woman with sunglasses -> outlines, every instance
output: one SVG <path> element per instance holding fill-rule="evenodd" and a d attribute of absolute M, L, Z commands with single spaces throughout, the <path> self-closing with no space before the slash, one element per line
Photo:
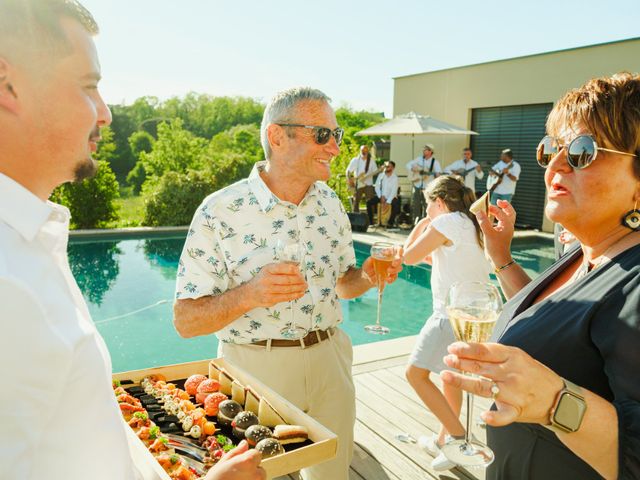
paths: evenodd
<path fill-rule="evenodd" d="M 533 282 L 513 260 L 509 251 L 516 215 L 509 202 L 501 201 L 489 211 L 499 219 L 495 227 L 483 213 L 478 215 L 489 253 L 506 296 L 510 297 L 495 331 L 500 343 L 476 344 L 452 343 L 444 362 L 450 367 L 479 374 L 482 378 L 470 379 L 450 371 L 441 373 L 444 382 L 496 400 L 493 408 L 481 415 L 487 424 L 487 439 L 497 458 L 488 470 L 487 479 L 640 479 L 640 210 L 640 76 L 624 73 L 594 80 L 566 94 L 553 108 L 546 124 L 549 135 L 541 141 L 537 151 L 538 162 L 546 170 L 547 216 L 572 232 L 580 243 Z"/>

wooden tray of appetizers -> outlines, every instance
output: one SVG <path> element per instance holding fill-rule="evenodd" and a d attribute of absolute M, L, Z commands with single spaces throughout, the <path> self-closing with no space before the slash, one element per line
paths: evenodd
<path fill-rule="evenodd" d="M 246 437 L 252 447 L 261 450 L 263 454 L 262 467 L 266 470 L 268 478 L 278 477 L 333 458 L 337 448 L 337 436 L 258 380 L 231 363 L 221 358 L 119 373 L 113 375 L 114 388 L 124 419 L 140 440 L 147 462 L 155 456 L 154 467 L 158 479 L 196 480 L 226 452 Z"/>

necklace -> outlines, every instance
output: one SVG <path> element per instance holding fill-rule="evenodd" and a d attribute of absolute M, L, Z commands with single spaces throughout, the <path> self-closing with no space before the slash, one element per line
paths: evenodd
<path fill-rule="evenodd" d="M 626 250 L 627 244 L 636 240 L 635 236 L 632 236 L 634 232 L 630 232 L 617 241 L 604 251 L 603 254 L 598 257 L 598 261 L 594 263 L 583 260 L 574 277 L 574 281 L 577 281 L 604 264 L 610 262 L 613 257 L 622 251 Z M 622 250 L 618 251 L 613 254 L 614 246 L 618 248 L 623 247 Z M 610 257 L 607 254 L 612 253 Z"/>

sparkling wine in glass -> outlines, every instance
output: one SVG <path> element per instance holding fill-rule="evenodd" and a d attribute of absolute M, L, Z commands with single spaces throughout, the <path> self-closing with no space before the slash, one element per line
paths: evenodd
<path fill-rule="evenodd" d="M 375 325 L 367 325 L 364 327 L 367 332 L 375 334 L 384 335 L 390 333 L 390 328 L 380 325 L 382 301 L 382 298 L 388 272 L 391 265 L 397 254 L 397 246 L 391 243 L 385 242 L 375 242 L 371 248 L 371 255 L 375 270 L 378 293 L 377 304 L 377 316 Z"/>
<path fill-rule="evenodd" d="M 446 306 L 447 314 L 457 341 L 482 343 L 487 342 L 490 338 L 502 307 L 501 297 L 496 287 L 488 283 L 467 281 L 454 283 L 450 288 L 447 299 Z M 467 416 L 465 438 L 449 442 L 443 446 L 441 450 L 448 459 L 459 465 L 467 467 L 486 467 L 494 461 L 494 453 L 488 446 L 470 437 L 473 412 L 474 395 L 466 391 L 466 400 Z"/>
<path fill-rule="evenodd" d="M 276 255 L 281 262 L 294 264 L 299 267 L 305 255 L 305 247 L 299 243 L 284 244 L 281 240 L 278 240 L 276 244 Z M 290 321 L 282 328 L 280 332 L 284 338 L 288 339 L 295 340 L 305 337 L 308 333 L 307 329 L 295 323 L 295 310 L 294 310 L 296 301 L 289 301 Z"/>

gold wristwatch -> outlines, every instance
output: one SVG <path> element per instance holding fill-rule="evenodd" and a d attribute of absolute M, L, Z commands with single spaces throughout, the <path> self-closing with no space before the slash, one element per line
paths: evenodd
<path fill-rule="evenodd" d="M 545 426 L 556 433 L 572 433 L 578 431 L 581 425 L 587 409 L 587 405 L 580 387 L 562 378 L 564 385 L 563 389 L 559 393 L 549 415 L 550 424 Z"/>

